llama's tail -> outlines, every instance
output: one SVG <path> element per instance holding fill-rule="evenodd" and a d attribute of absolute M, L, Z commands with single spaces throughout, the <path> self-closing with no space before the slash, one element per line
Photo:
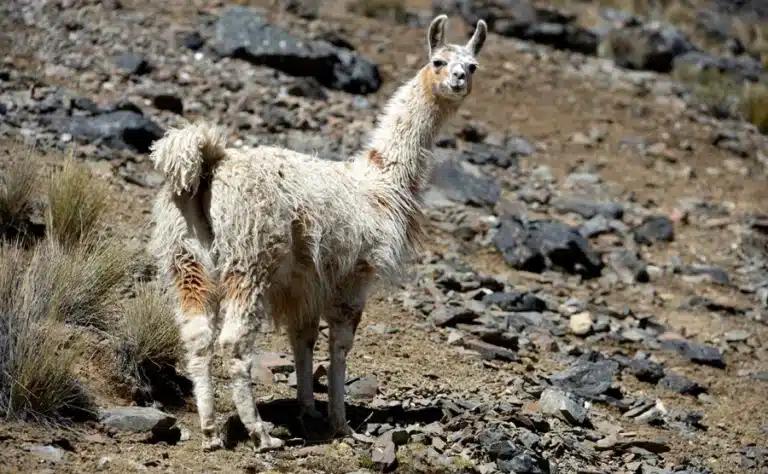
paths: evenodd
<path fill-rule="evenodd" d="M 195 195 L 202 176 L 207 173 L 209 168 L 225 157 L 225 135 L 224 131 L 213 125 L 204 122 L 188 125 L 182 128 L 171 129 L 159 140 L 152 144 L 150 157 L 156 169 L 160 170 L 165 176 L 166 182 L 175 194 L 189 193 Z"/>

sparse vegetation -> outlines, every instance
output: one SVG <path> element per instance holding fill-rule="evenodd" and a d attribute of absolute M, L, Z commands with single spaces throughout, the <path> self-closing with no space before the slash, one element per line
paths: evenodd
<path fill-rule="evenodd" d="M 30 233 L 30 224 L 28 219 L 33 210 L 35 193 L 37 186 L 37 171 L 33 162 L 30 158 L 30 153 L 24 151 L 18 143 L 12 153 L 18 156 L 6 169 L 0 178 L 0 238 L 26 240 Z"/>
<path fill-rule="evenodd" d="M 174 320 L 172 304 L 169 297 L 152 284 L 144 284 L 138 288 L 136 297 L 125 302 L 122 306 L 122 315 L 116 333 L 119 339 L 118 360 L 120 376 L 129 381 L 141 392 L 140 398 L 155 399 L 157 395 L 159 384 L 166 384 L 163 390 L 171 389 L 171 396 L 183 396 L 188 389 L 173 386 L 174 368 L 182 353 L 182 347 L 178 329 Z"/>
<path fill-rule="evenodd" d="M 50 202 L 45 235 L 29 248 L 11 233 L 4 231 L 0 249 L 0 416 L 10 419 L 51 421 L 84 416 L 92 412 L 90 399 L 74 374 L 86 345 L 73 326 L 87 326 L 102 329 L 109 327 L 117 302 L 117 290 L 131 270 L 132 256 L 112 240 L 98 236 L 96 231 L 104 207 L 103 190 L 86 169 L 69 158 L 61 169 L 53 173 L 44 189 Z M 0 203 L 3 229 L 21 229 L 32 211 L 38 181 L 37 158 L 33 150 L 26 150 L 5 173 Z"/>
<path fill-rule="evenodd" d="M 744 87 L 742 97 L 742 111 L 745 118 L 756 126 L 763 134 L 768 134 L 768 84 L 760 83 L 753 84 L 748 82 Z"/>
<path fill-rule="evenodd" d="M 28 252 L 17 244 L 3 244 L 0 248 L 0 350 L 0 412 L 7 419 L 50 421 L 87 415 L 90 411 L 90 401 L 74 374 L 74 367 L 82 352 L 82 346 L 76 338 L 69 334 L 50 312 L 53 295 L 49 286 L 41 283 L 40 263 L 46 261 L 49 256 L 44 246 Z"/>
<path fill-rule="evenodd" d="M 88 239 L 95 233 L 106 206 L 106 190 L 102 184 L 93 180 L 89 170 L 69 157 L 65 161 L 62 167 L 49 181 L 47 186 L 48 208 L 48 234 L 64 246 L 71 246 Z"/>

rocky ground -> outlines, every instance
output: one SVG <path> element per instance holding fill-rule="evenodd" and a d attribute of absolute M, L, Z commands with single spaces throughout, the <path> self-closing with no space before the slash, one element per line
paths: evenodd
<path fill-rule="evenodd" d="M 631 64 L 596 57 L 602 30 L 580 29 L 554 10 L 536 10 L 523 29 L 518 11 L 498 1 L 493 9 L 461 12 L 470 24 L 478 15 L 493 20 L 472 96 L 441 136 L 435 153 L 441 160 L 428 190 L 429 242 L 401 287 L 381 289 L 369 304 L 350 360 L 348 410 L 355 437 L 325 441 L 294 419 L 293 367 L 282 335 L 266 332 L 258 343 L 265 353 L 253 376 L 262 414 L 290 444 L 285 451 L 257 455 L 241 442 L 237 422 L 226 421 L 232 449 L 203 454 L 193 400 L 181 407 L 137 405 L 105 384 L 99 359 L 85 362 L 81 375 L 103 411 L 98 422 L 50 429 L 30 424 L 0 423 L 0 469 L 4 472 L 349 472 L 610 473 L 768 473 L 768 217 L 760 212 L 766 197 L 768 137 L 737 117 L 700 109 L 685 86 L 672 80 L 657 57 L 671 61 L 693 53 L 721 58 L 675 39 L 666 44 L 674 52 Z M 147 147 L 169 127 L 202 117 L 230 127 L 234 147 L 276 143 L 337 160 L 359 147 L 388 96 L 425 61 L 424 26 L 434 13 L 429 4 L 413 1 L 401 23 L 358 16 L 331 0 L 316 10 L 298 2 L 242 2 L 265 10 L 242 10 L 215 2 L 65 1 L 13 1 L 1 5 L 0 139 L 5 151 L 20 138 L 44 150 L 40 166 L 53 164 L 69 148 L 111 186 L 113 225 L 133 247 L 146 243 L 150 202 L 162 178 L 148 166 Z M 232 411 L 226 377 L 217 371 L 218 409 L 223 423 Z M 323 401 L 326 338 L 317 353 L 317 397 Z M 448 28 L 452 38 L 465 38 L 469 29 L 456 11 Z M 741 59 L 737 71 L 765 78 L 755 59 Z M 4 151 L 0 168 L 16 157 Z M 287 45 L 276 55 L 273 44 Z"/>

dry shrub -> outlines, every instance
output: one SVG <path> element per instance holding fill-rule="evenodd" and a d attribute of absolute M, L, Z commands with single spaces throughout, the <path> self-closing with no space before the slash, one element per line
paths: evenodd
<path fill-rule="evenodd" d="M 118 333 L 121 339 L 132 347 L 131 356 L 136 362 L 150 361 L 158 365 L 167 364 L 175 364 L 181 354 L 181 342 L 178 328 L 175 323 L 173 306 L 169 297 L 165 294 L 160 292 L 155 285 L 145 284 L 138 287 L 136 297 L 125 302 L 122 306 L 123 313 L 119 325 Z"/>
<path fill-rule="evenodd" d="M 173 305 L 169 295 L 161 292 L 155 284 L 142 284 L 137 289 L 136 297 L 125 302 L 122 306 L 123 313 L 116 331 L 119 342 L 117 354 L 120 375 L 131 387 L 134 392 L 132 396 L 138 404 L 148 404 L 158 400 L 165 405 L 183 405 L 183 398 L 189 395 L 192 387 L 189 380 L 176 374 L 175 366 L 182 354 L 182 346 L 178 328 L 175 323 Z"/>
<path fill-rule="evenodd" d="M 13 148 L 11 153 L 18 156 L 6 169 L 0 178 L 0 237 L 7 239 L 17 239 L 25 240 L 32 231 L 29 219 L 34 209 L 34 200 L 38 185 L 37 172 L 37 166 L 33 159 L 31 150 L 22 148 L 21 144 L 16 144 Z"/>
<path fill-rule="evenodd" d="M 746 120 L 751 121 L 763 134 L 768 134 L 768 84 L 762 83 L 747 83 L 744 87 L 742 98 L 742 111 Z"/>
<path fill-rule="evenodd" d="M 77 380 L 74 373 L 75 364 L 82 354 L 83 345 L 77 338 L 70 335 L 49 311 L 52 294 L 48 285 L 40 284 L 39 264 L 47 258 L 45 249 L 36 249 L 29 252 L 16 244 L 3 244 L 0 248 L 0 417 L 13 420 L 26 420 L 43 422 L 58 421 L 68 418 L 86 418 L 93 413 L 91 402 L 84 389 Z"/>
<path fill-rule="evenodd" d="M 741 82 L 729 74 L 724 73 L 715 68 L 701 69 L 691 64 L 682 64 L 676 66 L 672 72 L 673 78 L 691 87 L 692 96 L 695 101 L 705 106 L 718 108 L 727 111 L 729 115 L 738 115 L 738 111 L 742 86 Z"/>
<path fill-rule="evenodd" d="M 70 246 L 92 237 L 96 231 L 106 208 L 107 190 L 104 185 L 93 178 L 89 169 L 78 163 L 70 156 L 64 162 L 62 168 L 54 173 L 50 178 L 47 185 L 48 209 L 48 234 L 63 245 Z"/>

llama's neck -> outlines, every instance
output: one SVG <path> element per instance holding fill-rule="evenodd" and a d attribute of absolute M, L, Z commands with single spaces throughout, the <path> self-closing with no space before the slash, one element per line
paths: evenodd
<path fill-rule="evenodd" d="M 432 160 L 429 152 L 442 125 L 458 108 L 458 102 L 450 102 L 436 96 L 432 85 L 434 77 L 428 68 L 424 68 L 416 76 L 399 88 L 387 104 L 368 145 L 360 158 L 378 170 L 387 184 L 417 194 L 431 170 Z"/>

